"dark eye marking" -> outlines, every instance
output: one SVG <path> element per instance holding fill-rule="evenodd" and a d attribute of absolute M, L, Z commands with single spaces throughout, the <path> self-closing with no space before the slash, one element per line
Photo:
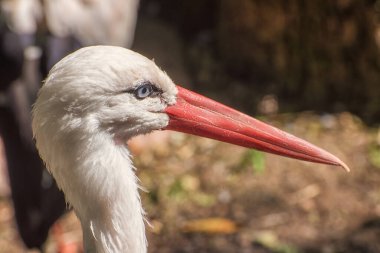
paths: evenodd
<path fill-rule="evenodd" d="M 149 81 L 145 81 L 143 82 L 135 88 L 124 91 L 133 94 L 136 98 L 141 100 L 142 99 L 149 97 L 154 97 L 159 95 L 163 92 L 159 88 L 150 82 Z"/>

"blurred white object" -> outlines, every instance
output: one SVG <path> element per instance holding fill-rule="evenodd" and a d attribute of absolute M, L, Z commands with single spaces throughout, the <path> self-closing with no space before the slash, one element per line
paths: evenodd
<path fill-rule="evenodd" d="M 267 94 L 269 95 L 265 95 L 260 101 L 258 105 L 258 109 L 259 113 L 265 115 L 277 114 L 279 109 L 278 100 L 276 96 L 272 94 Z"/>
<path fill-rule="evenodd" d="M 5 0 L 1 2 L 1 9 L 4 15 L 9 28 L 14 32 L 18 34 L 31 34 L 36 32 L 39 24 L 45 16 L 47 29 L 55 36 L 62 37 L 74 36 L 83 45 L 105 44 L 126 47 L 130 47 L 133 41 L 138 11 L 139 0 L 46 0 L 42 1 L 38 0 Z"/>
<path fill-rule="evenodd" d="M 2 0 L 1 3 L 1 10 L 5 17 L 7 24 L 11 31 L 20 34 L 31 34 L 36 32 L 38 24 L 42 19 L 43 16 L 41 2 L 38 0 Z"/>
<path fill-rule="evenodd" d="M 49 30 L 52 34 L 58 37 L 64 37 L 73 35 L 84 45 L 106 44 L 126 47 L 130 47 L 133 41 L 134 33 L 138 11 L 139 0 L 44 0 L 44 10 Z"/>

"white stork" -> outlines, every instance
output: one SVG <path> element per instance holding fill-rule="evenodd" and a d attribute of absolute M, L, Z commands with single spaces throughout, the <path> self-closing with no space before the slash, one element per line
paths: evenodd
<path fill-rule="evenodd" d="M 308 161 L 341 166 L 348 170 L 347 166 L 333 155 L 307 142 L 207 98 L 175 85 L 171 79 L 150 60 L 137 53 L 123 48 L 107 46 L 96 46 L 81 49 L 66 57 L 54 66 L 41 89 L 33 110 L 33 130 L 37 147 L 42 158 L 65 195 L 66 199 L 72 206 L 82 225 L 85 252 L 147 252 L 147 246 L 144 224 L 144 213 L 138 192 L 139 186 L 126 144 L 127 140 L 137 135 L 144 134 L 157 130 L 169 129 L 211 138 L 251 148 Z"/>

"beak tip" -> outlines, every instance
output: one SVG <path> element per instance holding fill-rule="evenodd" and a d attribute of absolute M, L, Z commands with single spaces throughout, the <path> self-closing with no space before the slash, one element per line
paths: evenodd
<path fill-rule="evenodd" d="M 339 165 L 349 173 L 350 171 L 350 169 L 344 162 L 340 161 Z"/>

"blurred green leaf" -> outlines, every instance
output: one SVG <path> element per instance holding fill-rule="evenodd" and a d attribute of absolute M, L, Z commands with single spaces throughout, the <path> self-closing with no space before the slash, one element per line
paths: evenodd
<path fill-rule="evenodd" d="M 369 160 L 372 165 L 377 168 L 380 169 L 380 147 L 377 145 L 371 145 L 369 149 Z"/>
<path fill-rule="evenodd" d="M 239 165 L 235 168 L 234 167 L 234 171 L 238 172 L 242 172 L 248 168 L 252 167 L 254 173 L 259 174 L 263 173 L 263 172 L 265 168 L 265 154 L 262 152 L 255 150 L 251 149 L 253 150 L 247 150 L 242 157 L 242 158 Z"/>
<path fill-rule="evenodd" d="M 275 233 L 271 231 L 263 231 L 258 234 L 256 238 L 256 243 L 257 243 L 272 251 L 276 253 L 297 253 L 299 252 L 295 247 L 285 243 L 281 242 Z"/>
<path fill-rule="evenodd" d="M 186 193 L 184 189 L 180 180 L 178 178 L 170 187 L 168 192 L 168 196 L 176 200 L 181 200 L 186 197 Z"/>
<path fill-rule="evenodd" d="M 192 197 L 192 198 L 194 202 L 200 206 L 205 207 L 209 207 L 215 205 L 216 201 L 216 197 L 210 194 L 208 194 L 200 192 L 196 192 L 190 196 Z"/>
<path fill-rule="evenodd" d="M 265 166 L 265 157 L 264 153 L 256 150 L 249 150 L 248 152 L 250 156 L 250 158 L 254 173 L 260 174 L 264 172 Z"/>

